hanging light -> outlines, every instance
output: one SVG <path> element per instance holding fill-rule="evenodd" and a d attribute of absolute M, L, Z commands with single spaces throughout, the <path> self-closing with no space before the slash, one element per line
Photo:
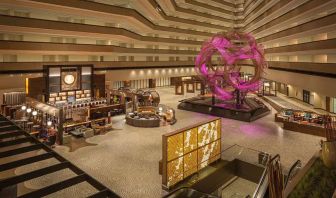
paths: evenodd
<path fill-rule="evenodd" d="M 52 124 L 52 122 L 51 121 L 47 121 L 47 126 L 51 126 Z"/>
<path fill-rule="evenodd" d="M 26 111 L 28 112 L 26 113 L 29 113 L 33 110 L 30 108 L 29 107 Z"/>
<path fill-rule="evenodd" d="M 21 108 L 21 110 L 26 110 L 27 108 L 24 104 Z"/>
<path fill-rule="evenodd" d="M 159 111 L 162 112 L 163 108 L 161 107 L 159 107 Z"/>
<path fill-rule="evenodd" d="M 37 114 L 37 111 L 33 111 L 32 114 L 34 116 L 38 115 Z"/>

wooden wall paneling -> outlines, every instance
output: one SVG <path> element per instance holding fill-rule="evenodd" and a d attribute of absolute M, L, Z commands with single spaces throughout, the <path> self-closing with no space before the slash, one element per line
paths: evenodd
<path fill-rule="evenodd" d="M 34 98 L 38 100 L 42 101 L 43 96 L 46 92 L 46 86 L 45 78 L 43 77 L 39 77 L 35 78 L 29 78 L 28 81 L 28 92 L 27 96 L 30 97 Z"/>
<path fill-rule="evenodd" d="M 93 96 L 96 97 L 105 97 L 105 74 L 94 74 L 93 77 Z"/>

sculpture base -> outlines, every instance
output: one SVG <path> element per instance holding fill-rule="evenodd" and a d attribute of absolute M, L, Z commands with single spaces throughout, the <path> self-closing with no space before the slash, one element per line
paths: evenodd
<path fill-rule="evenodd" d="M 249 122 L 253 121 L 265 116 L 270 113 L 270 109 L 262 103 L 260 101 L 256 101 L 255 98 L 246 98 L 243 104 L 239 107 L 236 106 L 235 101 L 223 101 L 216 98 L 214 106 L 212 103 L 212 97 L 193 97 L 193 98 L 182 100 L 178 106 L 178 109 L 196 112 L 206 114 L 212 115 L 220 117 L 238 120 L 242 121 Z"/>

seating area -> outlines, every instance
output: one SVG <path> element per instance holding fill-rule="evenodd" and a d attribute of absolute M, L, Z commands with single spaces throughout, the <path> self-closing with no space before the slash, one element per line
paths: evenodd
<path fill-rule="evenodd" d="M 139 113 L 135 112 L 133 113 L 129 113 L 126 117 L 126 123 L 132 126 L 139 127 L 159 127 L 160 125 L 160 118 L 158 115 L 149 113 Z"/>

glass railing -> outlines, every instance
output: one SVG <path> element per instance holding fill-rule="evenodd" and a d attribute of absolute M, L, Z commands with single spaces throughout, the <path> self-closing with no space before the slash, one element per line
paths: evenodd
<path fill-rule="evenodd" d="M 262 197 L 262 196 L 267 188 L 267 164 L 270 159 L 270 154 L 257 150 L 236 145 L 223 145 L 222 142 L 220 157 L 218 160 L 214 160 L 210 159 L 209 161 L 215 161 L 201 169 L 196 173 L 188 177 L 166 196 L 167 198 L 188 197 L 200 198 L 203 197 L 224 197 L 222 198 L 240 197 L 244 198 L 249 197 Z M 204 164 L 208 162 L 200 162 Z"/>

